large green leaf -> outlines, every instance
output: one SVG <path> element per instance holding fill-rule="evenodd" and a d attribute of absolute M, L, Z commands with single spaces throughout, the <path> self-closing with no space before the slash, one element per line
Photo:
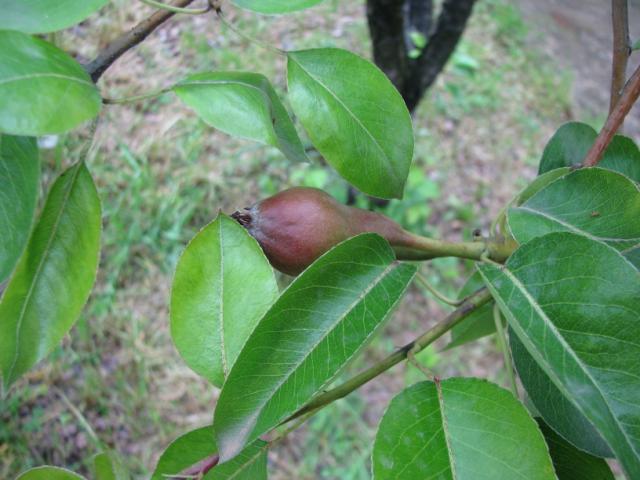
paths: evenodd
<path fill-rule="evenodd" d="M 456 325 L 451 331 L 451 342 L 447 345 L 447 349 L 454 348 L 467 343 L 495 333 L 496 329 L 493 312 L 493 302 L 489 302 L 474 311 L 464 319 L 464 321 Z M 458 295 L 458 299 L 463 299 L 485 285 L 479 272 L 474 272 L 468 279 L 463 286 Z"/>
<path fill-rule="evenodd" d="M 267 78 L 262 74 L 239 72 L 210 72 L 191 75 L 172 88 L 183 102 L 191 108 L 208 124 L 228 134 L 257 141 L 261 143 L 279 148 L 292 161 L 307 161 L 306 154 L 292 122 L 285 108 Z"/>
<path fill-rule="evenodd" d="M 194 430 L 183 435 L 172 442 L 162 454 L 150 480 L 165 480 L 202 460 L 215 454 L 217 450 L 212 426 L 208 426 Z M 267 443 L 259 439 L 250 445 L 231 461 L 216 466 L 205 475 L 202 480 L 267 480 Z"/>
<path fill-rule="evenodd" d="M 278 296 L 278 289 L 273 270 L 257 242 L 235 221 L 223 214 L 219 214 L 217 218 L 195 236 L 189 244 L 178 262 L 172 288 L 170 321 L 172 338 L 179 352 L 189 366 L 216 386 L 221 387 L 228 372 L 257 323 Z"/>
<path fill-rule="evenodd" d="M 17 477 L 16 480 L 84 480 L 84 477 L 62 468 L 50 466 L 42 466 L 40 467 L 36 467 L 24 472 Z"/>
<path fill-rule="evenodd" d="M 519 206 L 510 208 L 508 212 L 508 222 L 511 233 L 518 242 L 524 243 L 535 237 L 556 231 L 569 231 L 605 242 L 617 249 L 622 250 L 638 244 L 640 240 L 640 191 L 637 185 L 621 174 L 609 170 L 597 168 L 590 168 L 575 171 L 552 182 L 532 196 Z"/>
<path fill-rule="evenodd" d="M 0 230 L 2 239 L 0 243 L 0 282 L 4 281 L 10 274 L 26 244 L 34 215 L 36 206 L 39 184 L 40 169 L 37 144 L 34 138 L 0 135 L 0 201 Z"/>
<path fill-rule="evenodd" d="M 530 400 L 545 422 L 569 442 L 584 451 L 600 457 L 612 457 L 611 450 L 590 421 L 586 419 L 579 409 L 571 403 L 553 383 L 529 353 L 515 334 L 510 330 L 509 339 L 513 360 L 522 383 L 528 394 Z"/>
<path fill-rule="evenodd" d="M 539 426 L 545 437 L 553 463 L 558 480 L 616 480 L 605 460 L 590 455 L 577 449 L 566 441 L 543 422 L 539 421 Z"/>
<path fill-rule="evenodd" d="M 0 31 L 0 49 L 3 53 L 0 57 L 0 132 L 18 135 L 36 135 L 62 133 L 97 115 L 101 107 L 101 98 L 96 87 L 84 69 L 70 56 L 56 47 L 38 38 L 16 31 Z"/>
<path fill-rule="evenodd" d="M 0 10 L 2 14 L 0 18 L 0 29 L 8 29 L 31 33 L 45 33 L 63 29 L 78 23 L 108 3 L 108 0 L 0 0 Z"/>
<path fill-rule="evenodd" d="M 506 266 L 480 265 L 479 269 L 510 325 L 527 350 L 556 386 L 598 430 L 631 478 L 640 478 L 640 375 L 640 273 L 619 252 L 603 243 L 573 233 L 559 232 L 536 238 L 521 246 L 508 260 Z"/>
<path fill-rule="evenodd" d="M 268 14 L 275 14 L 286 13 L 306 9 L 322 2 L 324 0 L 232 0 L 234 4 L 242 8 L 259 13 Z"/>
<path fill-rule="evenodd" d="M 569 122 L 560 127 L 545 147 L 539 168 L 540 174 L 562 167 L 568 167 L 580 165 L 597 136 L 597 132 L 590 126 L 579 122 Z M 636 182 L 640 182 L 640 151 L 635 143 L 629 138 L 617 134 L 606 149 L 598 166 L 622 173 Z"/>
<path fill-rule="evenodd" d="M 362 234 L 338 245 L 318 259 L 293 282 L 265 315 L 247 341 L 223 386 L 214 417 L 214 427 L 223 459 L 232 458 L 246 445 L 277 425 L 321 391 L 360 350 L 371 339 L 405 291 L 416 271 L 416 266 L 396 262 L 394 254 L 387 242 L 376 234 Z"/>
<path fill-rule="evenodd" d="M 66 170 L 54 183 L 28 244 L 0 301 L 0 368 L 6 388 L 44 357 L 56 346 L 78 317 L 93 285 L 98 265 L 101 222 L 100 203 L 93 181 L 84 164 L 80 163 Z"/>
<path fill-rule="evenodd" d="M 392 400 L 380 423 L 373 449 L 373 472 L 375 480 L 394 479 L 495 480 L 555 480 L 552 464 L 541 432 L 522 404 L 509 392 L 484 380 L 468 378 L 452 378 L 439 383 L 421 382 L 406 389 Z"/>
<path fill-rule="evenodd" d="M 288 85 L 292 107 L 318 150 L 342 177 L 367 194 L 384 198 L 401 198 L 411 162 L 414 142 L 410 115 L 402 98 L 385 75 L 376 66 L 364 59 L 345 50 L 327 48 L 290 52 L 288 56 Z"/>

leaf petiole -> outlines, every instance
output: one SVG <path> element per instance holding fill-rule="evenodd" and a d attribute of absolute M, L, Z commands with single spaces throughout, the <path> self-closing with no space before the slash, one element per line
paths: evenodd
<path fill-rule="evenodd" d="M 141 2 L 153 7 L 175 13 L 184 14 L 196 15 L 205 14 L 209 12 L 212 8 L 210 4 L 204 8 L 195 9 L 178 7 L 171 5 L 166 4 L 155 0 L 140 0 Z"/>

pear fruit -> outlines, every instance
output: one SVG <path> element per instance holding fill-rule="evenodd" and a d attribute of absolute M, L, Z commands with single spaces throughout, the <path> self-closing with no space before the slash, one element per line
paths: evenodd
<path fill-rule="evenodd" d="M 361 233 L 374 232 L 385 238 L 395 250 L 399 259 L 416 259 L 414 249 L 419 243 L 419 237 L 406 231 L 391 219 L 381 214 L 341 204 L 328 194 L 319 189 L 304 187 L 294 187 L 276 194 L 232 215 L 258 241 L 272 265 L 281 272 L 291 275 L 298 275 L 315 260 L 332 247 L 346 239 Z"/>

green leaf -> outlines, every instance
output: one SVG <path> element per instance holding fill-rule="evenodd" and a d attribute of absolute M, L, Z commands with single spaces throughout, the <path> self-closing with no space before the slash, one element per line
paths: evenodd
<path fill-rule="evenodd" d="M 493 302 L 489 302 L 474 311 L 461 323 L 455 326 L 451 331 L 451 342 L 447 345 L 446 349 L 451 349 L 486 336 L 491 335 L 496 331 L 495 323 L 493 313 Z M 463 299 L 485 285 L 479 272 L 474 272 L 468 279 L 458 294 L 458 299 Z"/>
<path fill-rule="evenodd" d="M 207 426 L 189 432 L 174 440 L 162 454 L 150 480 L 165 480 L 202 460 L 215 454 L 217 450 L 212 426 Z M 267 480 L 267 443 L 261 440 L 257 440 L 246 448 L 236 457 L 230 461 L 215 467 L 204 476 L 202 480 Z"/>
<path fill-rule="evenodd" d="M 514 363 L 521 381 L 528 394 L 530 400 L 544 420 L 559 434 L 576 447 L 584 451 L 599 457 L 612 457 L 611 450 L 590 421 L 586 419 L 579 409 L 572 404 L 553 383 L 528 352 L 515 333 L 510 329 L 509 340 Z"/>
<path fill-rule="evenodd" d="M 512 204 L 517 206 L 521 205 L 534 195 L 551 183 L 559 178 L 564 176 L 571 172 L 571 167 L 563 167 L 561 168 L 555 169 L 539 175 L 526 187 L 516 196 Z"/>
<path fill-rule="evenodd" d="M 586 154 L 596 138 L 597 134 L 593 128 L 586 124 L 578 122 L 570 122 L 561 126 L 555 133 L 545 147 L 539 167 L 539 174 L 541 174 L 557 168 L 568 167 L 581 164 Z"/>
<path fill-rule="evenodd" d="M 532 196 L 521 205 L 508 209 L 508 222 L 511 233 L 519 243 L 525 243 L 535 237 L 556 231 L 568 231 L 607 243 L 617 249 L 622 250 L 638 244 L 640 240 L 640 191 L 637 185 L 621 174 L 600 168 L 589 168 L 575 171 L 552 182 Z"/>
<path fill-rule="evenodd" d="M 385 75 L 375 65 L 348 51 L 332 48 L 289 52 L 288 57 L 288 85 L 292 107 L 317 149 L 342 177 L 367 194 L 384 198 L 401 198 L 412 158 L 414 142 L 410 115 L 402 98 Z"/>
<path fill-rule="evenodd" d="M 101 224 L 100 202 L 91 176 L 82 162 L 65 171 L 55 182 L 51 189 L 36 227 L 0 301 L 0 367 L 6 388 L 44 357 L 56 346 L 78 317 L 88 297 L 95 279 L 99 255 L 99 243 Z"/>
<path fill-rule="evenodd" d="M 0 132 L 18 135 L 29 135 L 33 136 L 65 132 L 96 116 L 101 108 L 101 98 L 96 87 L 82 66 L 60 49 L 38 38 L 16 31 L 0 31 L 0 50 L 4 53 L 0 57 Z"/>
<path fill-rule="evenodd" d="M 520 402 L 509 392 L 484 380 L 472 378 L 451 378 L 438 383 L 421 382 L 406 389 L 392 400 L 380 423 L 373 448 L 372 458 L 374 479 L 409 479 L 476 480 L 480 479 L 503 480 L 523 479 L 532 480 L 554 480 L 555 476 L 544 439 L 535 422 Z"/>
<path fill-rule="evenodd" d="M 0 283 L 9 276 L 25 246 L 27 241 L 35 211 L 39 187 L 40 168 L 37 144 L 34 138 L 0 135 L 0 185 L 4 186 L 0 190 L 0 230 L 2 237 L 0 244 Z"/>
<path fill-rule="evenodd" d="M 561 392 L 598 430 L 631 478 L 640 478 L 640 403 L 637 398 L 640 387 L 640 288 L 640 274 L 619 252 L 604 244 L 576 234 L 560 232 L 536 238 L 521 246 L 507 261 L 506 268 L 485 264 L 478 267 L 511 327 L 538 364 Z"/>
<path fill-rule="evenodd" d="M 191 241 L 178 262 L 172 288 L 170 322 L 173 341 L 184 360 L 195 372 L 203 376 L 214 385 L 220 387 L 247 339 L 259 321 L 278 296 L 278 288 L 273 271 L 261 248 L 242 226 L 224 214 L 219 214 L 217 218 L 197 234 Z"/>
<path fill-rule="evenodd" d="M 376 234 L 363 234 L 340 243 L 321 257 L 292 282 L 260 322 L 246 343 L 223 386 L 214 416 L 214 426 L 222 459 L 229 459 L 238 453 L 244 446 L 279 424 L 321 391 L 368 342 L 384 321 L 403 294 L 416 272 L 416 266 L 396 262 L 394 254 L 387 242 Z"/>
<path fill-rule="evenodd" d="M 211 72 L 191 75 L 172 88 L 183 102 L 192 109 L 208 124 L 228 134 L 249 139 L 278 148 L 292 161 L 307 161 L 308 159 L 294 126 L 285 108 L 267 78 L 262 74 L 239 72 Z"/>
<path fill-rule="evenodd" d="M 51 466 L 43 466 L 39 467 L 33 468 L 19 475 L 15 480 L 84 480 L 84 477 L 65 469 Z"/>
<path fill-rule="evenodd" d="M 605 460 L 590 455 L 577 449 L 566 441 L 542 421 L 538 421 L 540 429 L 545 437 L 556 473 L 558 480 L 616 480 Z"/>
<path fill-rule="evenodd" d="M 287 13 L 305 9 L 321 3 L 324 0 L 232 0 L 235 5 L 242 8 L 259 13 L 268 14 L 276 14 Z"/>
<path fill-rule="evenodd" d="M 170 476 L 176 474 L 207 457 L 215 454 L 217 450 L 212 427 L 206 426 L 189 432 L 179 437 L 170 444 L 162 454 L 152 475 L 150 480 L 164 480 Z"/>
<path fill-rule="evenodd" d="M 598 167 L 604 168 L 621 173 L 636 182 L 640 182 L 640 150 L 634 141 L 628 137 L 616 134 L 602 156 L 602 160 L 598 163 Z"/>
<path fill-rule="evenodd" d="M 55 3 L 50 0 L 0 0 L 0 11 L 4 13 L 0 17 L 0 29 L 17 30 L 28 33 L 45 33 L 63 29 L 78 23 L 108 3 L 108 0 L 55 0 Z"/>
<path fill-rule="evenodd" d="M 131 478 L 128 472 L 124 466 L 120 457 L 115 451 L 107 450 L 96 455 L 93 460 L 94 472 L 94 476 L 95 480 L 128 480 Z"/>
<path fill-rule="evenodd" d="M 579 122 L 569 122 L 560 127 L 545 147 L 539 168 L 539 174 L 555 169 L 580 165 L 597 136 L 597 132 L 590 126 Z M 619 172 L 635 181 L 640 183 L 640 151 L 635 143 L 627 137 L 616 135 L 605 151 L 602 160 L 598 163 L 599 167 Z"/>

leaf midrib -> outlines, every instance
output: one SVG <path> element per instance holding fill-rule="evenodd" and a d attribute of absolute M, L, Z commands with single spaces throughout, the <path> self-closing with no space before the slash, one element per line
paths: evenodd
<path fill-rule="evenodd" d="M 0 79 L 0 86 L 6 84 L 34 78 L 58 78 L 63 79 L 74 82 L 93 87 L 94 84 L 86 80 L 76 77 L 66 75 L 62 74 L 50 73 L 36 73 L 32 74 L 29 74 Z"/>
<path fill-rule="evenodd" d="M 219 333 L 221 349 L 222 377 L 223 383 L 228 374 L 228 370 L 224 334 L 224 263 L 225 257 L 224 253 L 223 230 L 222 221 L 218 227 L 219 237 L 218 239 L 220 247 L 220 290 L 219 294 L 220 302 L 219 313 L 220 317 L 219 328 Z"/>
<path fill-rule="evenodd" d="M 450 469 L 452 477 L 452 480 L 456 480 L 457 478 L 456 468 L 450 438 L 450 434 L 449 429 L 444 410 L 445 406 L 442 389 L 441 382 L 438 380 L 434 381 L 436 390 L 440 413 L 444 437 L 445 439 L 446 448 L 449 460 Z"/>
<path fill-rule="evenodd" d="M 262 455 L 264 451 L 268 449 L 270 443 L 266 442 L 265 445 L 261 446 L 258 452 L 257 452 L 252 456 L 247 459 L 236 471 L 227 478 L 227 480 L 231 480 L 235 478 L 250 466 L 252 466 L 257 459 Z"/>
<path fill-rule="evenodd" d="M 532 214 L 540 216 L 556 223 L 566 228 L 572 232 L 586 237 L 596 241 L 609 242 L 613 243 L 632 242 L 640 241 L 640 237 L 626 238 L 614 238 L 597 236 L 590 233 L 577 227 L 541 210 L 537 210 L 523 205 L 514 208 L 514 210 L 520 210 L 528 212 Z"/>

